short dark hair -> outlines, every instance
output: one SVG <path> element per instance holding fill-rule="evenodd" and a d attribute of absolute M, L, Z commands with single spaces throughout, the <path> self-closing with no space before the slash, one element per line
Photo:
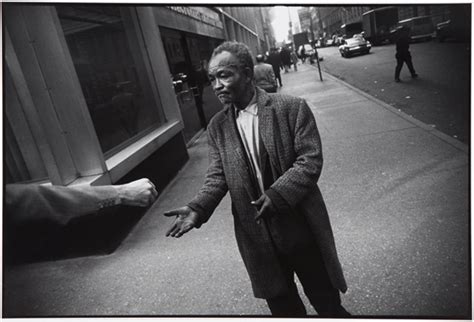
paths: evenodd
<path fill-rule="evenodd" d="M 254 64 L 252 59 L 252 55 L 250 50 L 247 45 L 243 43 L 235 41 L 226 41 L 221 44 L 215 48 L 211 56 L 211 59 L 217 55 L 225 51 L 229 52 L 237 57 L 241 69 L 250 68 L 251 71 L 253 71 Z"/>
<path fill-rule="evenodd" d="M 262 54 L 258 54 L 256 57 L 256 61 L 259 62 L 264 62 L 264 56 Z"/>

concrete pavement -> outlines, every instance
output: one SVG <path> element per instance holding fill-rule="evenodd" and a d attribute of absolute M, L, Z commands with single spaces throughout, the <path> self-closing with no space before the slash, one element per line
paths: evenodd
<path fill-rule="evenodd" d="M 283 73 L 283 86 L 280 92 L 304 97 L 314 112 L 322 139 L 325 164 L 320 180 L 320 187 L 325 198 L 333 227 L 340 258 L 350 290 L 342 296 L 344 306 L 355 315 L 379 317 L 455 317 L 468 318 L 470 314 L 469 173 L 468 147 L 325 73 L 321 82 L 315 68 L 306 64 L 299 66 L 298 72 Z M 3 316 L 98 316 L 239 315 L 269 315 L 265 301 L 254 299 L 246 272 L 236 246 L 230 212 L 230 200 L 227 195 L 215 212 L 209 223 L 177 240 L 166 238 L 164 234 L 171 220 L 162 216 L 164 211 L 184 205 L 200 187 L 208 163 L 205 134 L 189 148 L 190 160 L 114 253 L 106 256 L 93 256 L 15 266 L 4 267 Z M 309 314 L 316 313 L 304 298 Z"/>

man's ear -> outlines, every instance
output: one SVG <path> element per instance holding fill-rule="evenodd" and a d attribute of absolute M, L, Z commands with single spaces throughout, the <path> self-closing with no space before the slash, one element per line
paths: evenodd
<path fill-rule="evenodd" d="M 250 81 L 253 79 L 254 73 L 252 68 L 247 67 L 244 69 L 244 73 L 245 75 L 248 79 Z"/>

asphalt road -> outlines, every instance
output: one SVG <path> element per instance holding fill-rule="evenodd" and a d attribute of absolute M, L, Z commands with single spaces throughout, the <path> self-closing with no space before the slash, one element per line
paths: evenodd
<path fill-rule="evenodd" d="M 337 47 L 318 48 L 318 53 L 323 59 L 321 66 L 323 70 L 368 93 L 423 122 L 432 126 L 466 144 L 470 144 L 470 69 L 471 59 L 470 44 L 462 43 L 429 41 L 420 43 L 411 44 L 410 48 L 414 66 L 420 77 L 416 80 L 412 80 L 406 66 L 402 67 L 401 78 L 402 82 L 394 83 L 395 57 L 395 45 L 386 45 L 373 47 L 370 54 L 344 58 L 339 53 Z"/>

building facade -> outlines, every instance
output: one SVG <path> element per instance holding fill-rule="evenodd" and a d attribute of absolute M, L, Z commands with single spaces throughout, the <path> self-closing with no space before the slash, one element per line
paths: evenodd
<path fill-rule="evenodd" d="M 362 14 L 372 9 L 384 6 L 382 5 L 377 6 L 332 6 L 310 7 L 303 7 L 299 10 L 300 22 L 303 30 L 307 30 L 310 34 L 311 30 L 317 38 L 321 37 L 325 39 L 334 35 L 340 35 L 342 25 L 358 22 L 362 22 Z M 445 21 L 449 18 L 451 5 L 407 5 L 398 5 L 399 20 L 407 19 L 412 17 L 428 15 L 431 16 L 434 24 Z M 313 29 L 309 28 L 312 23 Z"/>
<path fill-rule="evenodd" d="M 230 7 L 217 7 L 217 9 L 221 14 L 225 30 L 225 38 L 228 40 L 234 40 L 247 44 L 254 54 L 264 53 L 269 50 L 274 43 L 274 39 L 270 24 L 269 12 L 271 7 L 241 7 L 234 6 Z"/>
<path fill-rule="evenodd" d="M 45 4 L 9 3 L 4 5 L 4 154 L 4 183 L 39 182 L 60 185 L 88 184 L 95 185 L 117 183 L 145 176 L 153 180 L 161 191 L 188 160 L 187 148 L 221 106 L 213 94 L 207 76 L 207 63 L 213 49 L 226 39 L 242 41 L 250 47 L 255 55 L 268 49 L 272 41 L 266 8 L 247 7 L 146 6 L 95 4 Z"/>

